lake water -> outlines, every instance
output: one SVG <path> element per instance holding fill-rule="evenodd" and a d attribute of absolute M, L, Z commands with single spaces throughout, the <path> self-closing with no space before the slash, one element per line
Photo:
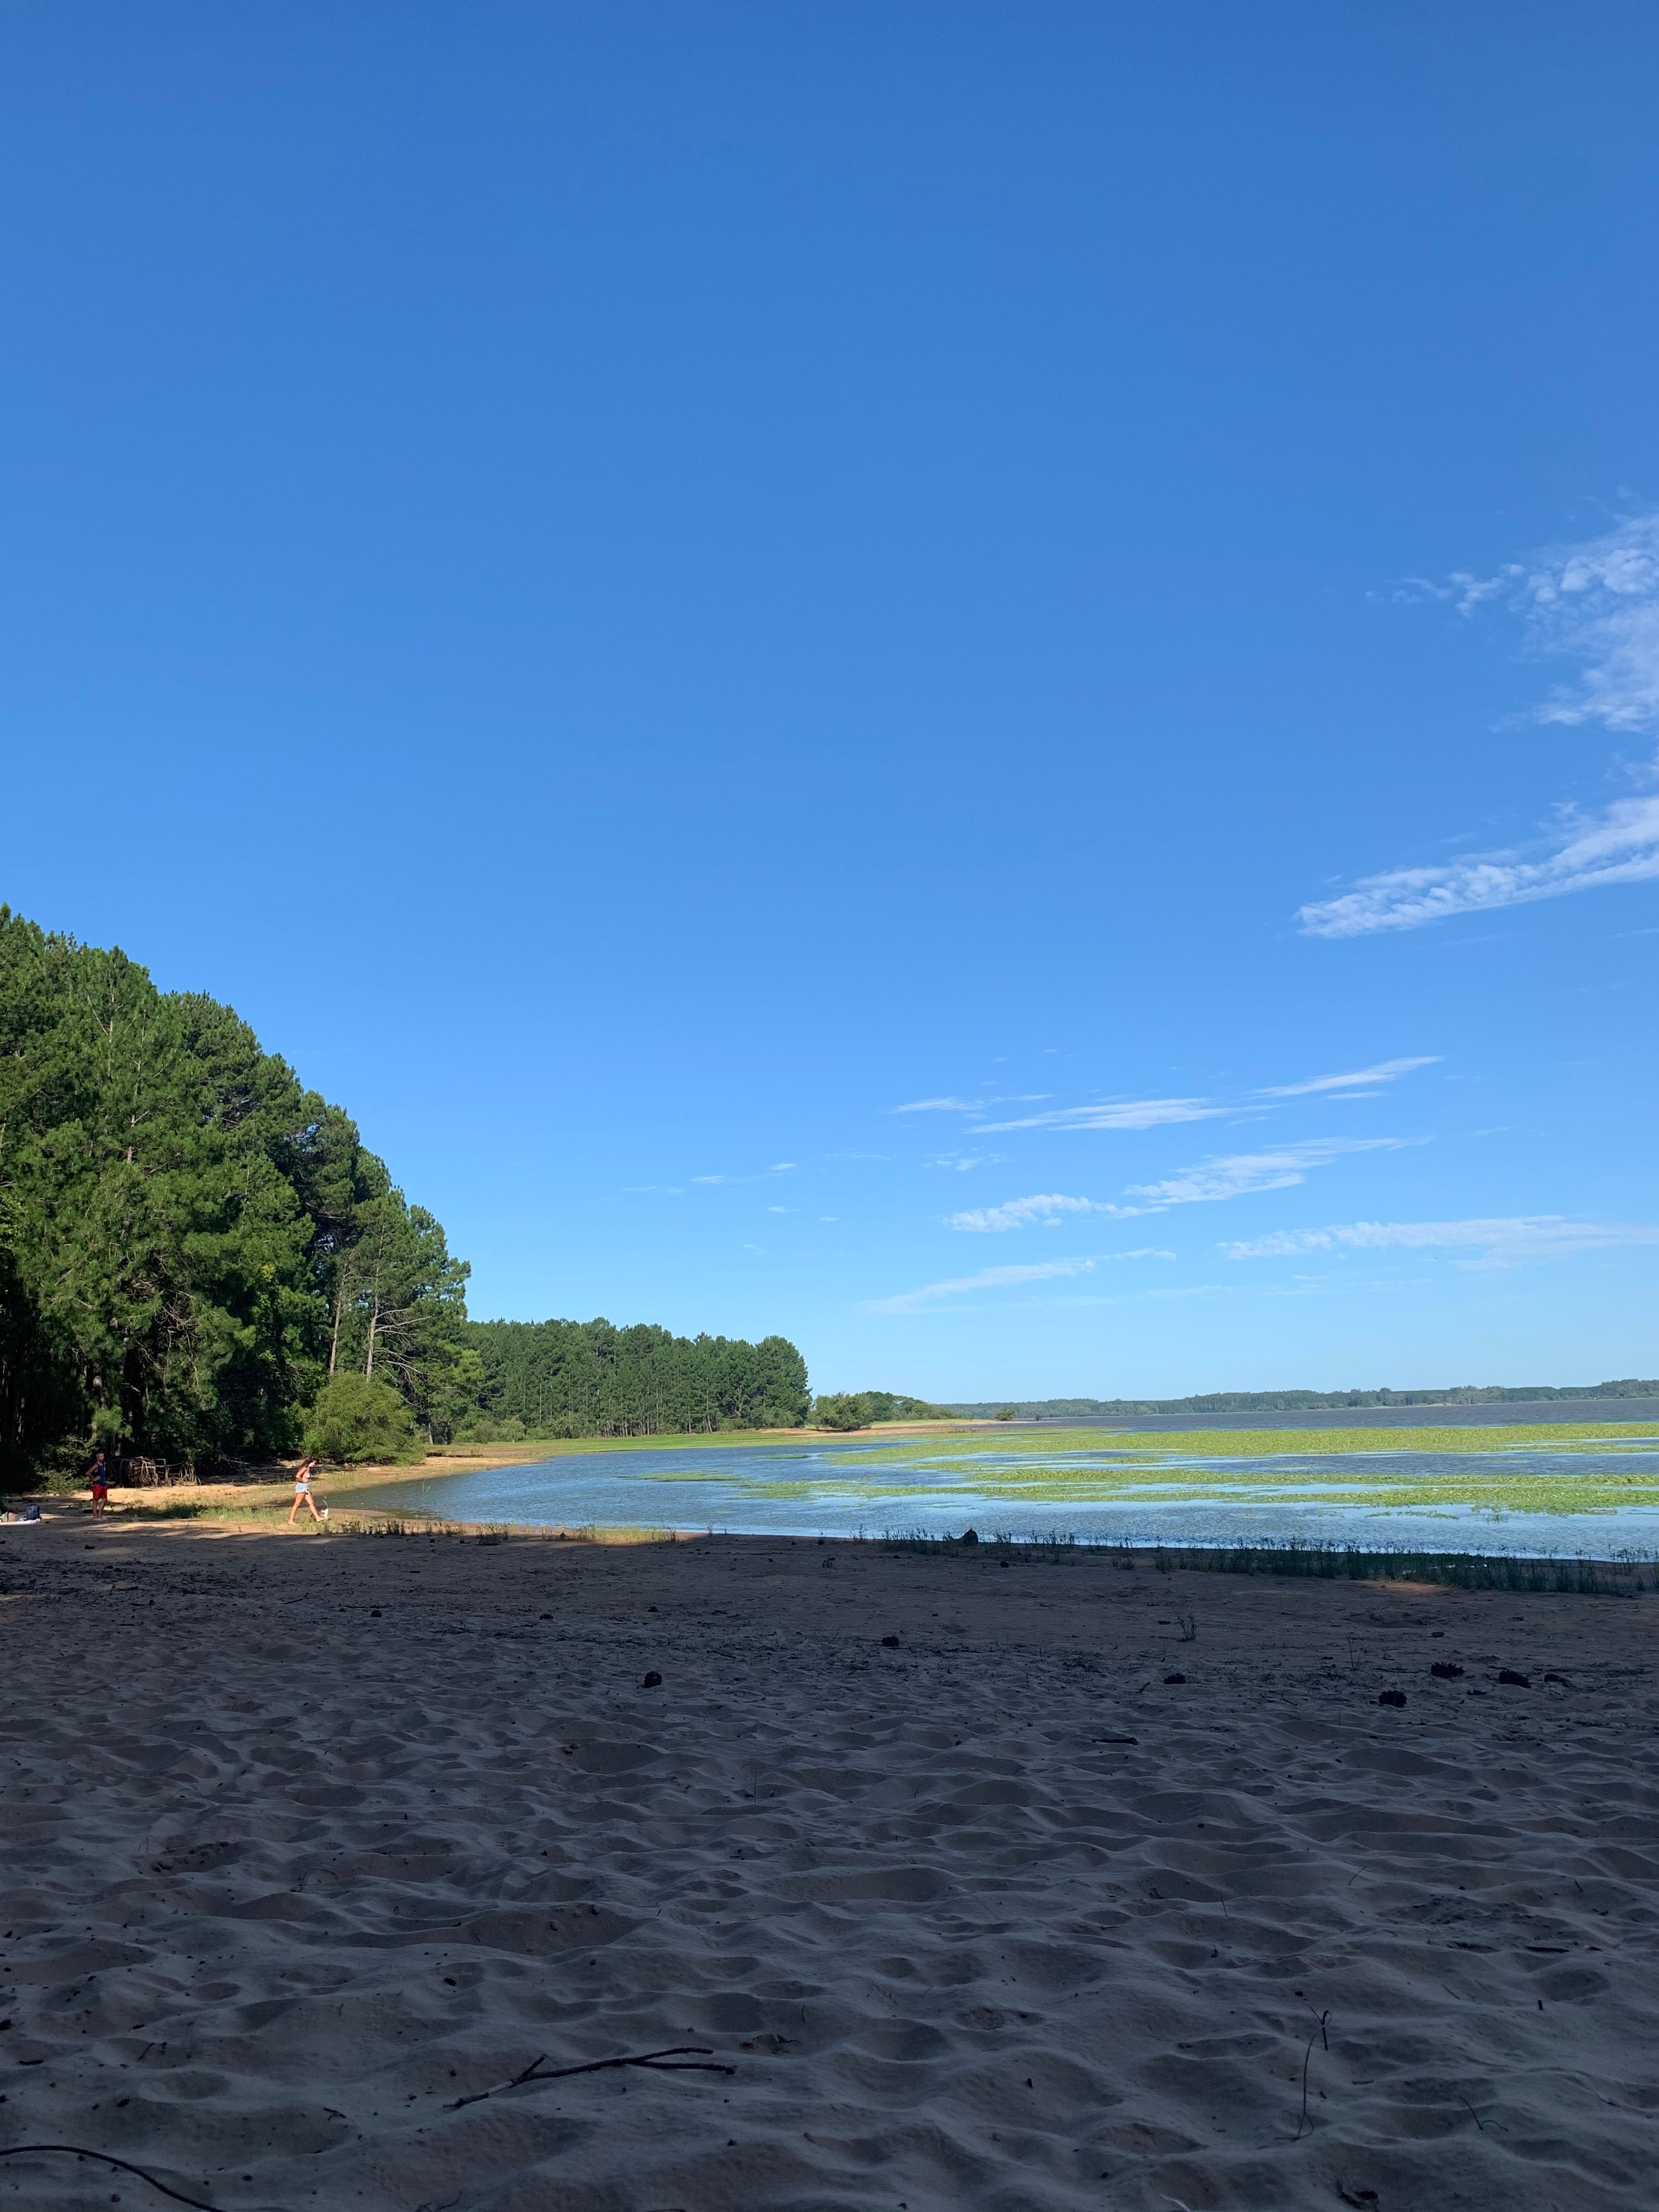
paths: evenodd
<path fill-rule="evenodd" d="M 340 1504 L 466 1521 L 576 1529 L 590 1524 L 745 1534 L 878 1535 L 886 1531 L 1042 1536 L 1058 1530 L 1090 1541 L 1205 1545 L 1287 1540 L 1354 1543 L 1373 1547 L 1659 1556 L 1659 1425 L 1634 1424 L 1617 1449 L 1320 1454 L 1316 1425 L 1279 1416 L 1277 1427 L 1308 1426 L 1308 1449 L 1286 1455 L 1192 1458 L 1160 1451 L 1152 1466 L 1097 1450 L 1046 1450 L 1034 1459 L 1029 1431 L 1017 1453 L 974 1441 L 969 1455 L 942 1456 L 938 1442 L 864 1439 L 568 1453 L 544 1462 L 411 1478 L 353 1493 Z M 1001 1481 L 1028 1486 L 1034 1466 L 1052 1471 L 1066 1488 L 1063 1501 L 1008 1494 Z M 1551 1510 L 1522 1510 L 1514 1498 L 1546 1486 Z M 1391 1489 L 1435 1490 L 1433 1501 L 1386 1502 Z M 1595 1489 L 1594 1510 L 1571 1510 L 1571 1488 Z M 1607 1503 L 1610 1485 L 1632 1488 L 1632 1504 Z M 1349 1419 L 1370 1426 L 1369 1409 Z M 1605 1417 L 1571 1407 L 1579 1419 Z"/>

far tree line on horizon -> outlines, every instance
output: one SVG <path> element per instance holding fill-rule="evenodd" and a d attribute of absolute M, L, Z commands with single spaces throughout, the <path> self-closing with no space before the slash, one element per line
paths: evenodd
<path fill-rule="evenodd" d="M 231 1010 L 203 994 L 161 992 L 126 955 L 47 933 L 0 905 L 0 1475 L 70 1471 L 89 1451 L 195 1464 L 264 1457 L 302 1445 L 333 1458 L 417 1455 L 422 1439 L 578 1437 L 800 1425 L 816 1412 L 804 1358 L 781 1335 L 749 1342 L 605 1322 L 473 1322 L 465 1311 L 466 1263 L 450 1254 L 441 1224 L 398 1188 L 348 1115 L 303 1085 Z M 869 1392 L 817 1401 L 826 1425 L 939 1413 L 917 1401 Z"/>
<path fill-rule="evenodd" d="M 1200 1394 L 1177 1398 L 1104 1400 L 1081 1397 L 1014 1401 L 951 1401 L 943 1411 L 961 1418 L 1067 1421 L 1133 1416 L 1206 1414 L 1366 1408 L 1400 1409 L 1659 1397 L 1659 1379 L 1623 1378 L 1583 1385 L 1458 1385 L 1413 1389 L 1379 1389 L 1322 1392 L 1304 1389 Z"/>

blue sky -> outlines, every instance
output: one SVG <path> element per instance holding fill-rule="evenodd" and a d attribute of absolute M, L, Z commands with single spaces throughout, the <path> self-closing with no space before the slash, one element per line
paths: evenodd
<path fill-rule="evenodd" d="M 362 1127 L 473 1263 L 475 1313 L 591 1316 L 797 1339 L 819 1384 L 979 1396 L 1655 1374 L 1654 972 L 1659 941 L 1658 17 L 1644 6 L 727 4 L 13 3 L 0 21 L 6 496 L 0 514 L 0 893 L 16 908 L 225 999 Z"/>

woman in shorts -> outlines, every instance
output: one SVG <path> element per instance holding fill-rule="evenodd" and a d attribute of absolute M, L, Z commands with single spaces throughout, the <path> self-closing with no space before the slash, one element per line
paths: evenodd
<path fill-rule="evenodd" d="M 311 1480 L 317 1461 L 313 1456 L 304 1461 L 295 1471 L 294 1501 L 290 1514 L 290 1527 L 294 1525 L 302 1504 L 308 1509 L 313 1521 L 320 1524 L 321 1517 L 312 1493 Z"/>

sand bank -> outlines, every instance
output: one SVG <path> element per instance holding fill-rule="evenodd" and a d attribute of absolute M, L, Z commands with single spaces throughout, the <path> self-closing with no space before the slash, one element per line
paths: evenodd
<path fill-rule="evenodd" d="M 343 2206 L 370 2212 L 716 2212 L 716 2208 L 1125 2207 L 1634 2208 L 1650 2205 L 1658 2081 L 1659 1790 L 1651 1775 L 1658 1602 L 1122 1571 L 1086 1555 L 1015 1564 L 757 1538 L 642 1547 L 243 1534 L 199 1524 L 136 1529 L 63 1511 L 45 1528 L 0 1535 L 4 1871 L 0 1936 L 0 2141 L 105 2148 L 224 2212 Z M 0 2160 L 0 2205 L 165 2204 L 141 2180 L 57 2155 Z M 730 2074 L 605 2070 L 454 2102 L 508 2081 L 538 2055 L 559 2066 L 696 2045 Z"/>

